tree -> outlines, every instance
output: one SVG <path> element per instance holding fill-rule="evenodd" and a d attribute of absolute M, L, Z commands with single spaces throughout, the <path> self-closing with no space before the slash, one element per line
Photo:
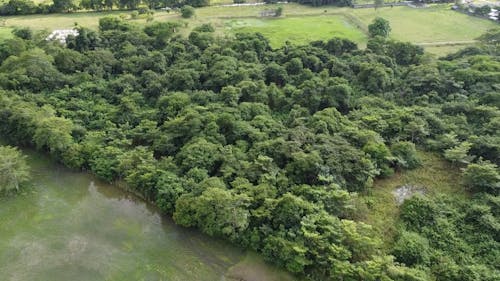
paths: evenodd
<path fill-rule="evenodd" d="M 82 0 L 80 4 L 81 7 L 85 9 L 89 9 L 99 11 L 103 9 L 105 5 L 102 0 Z"/>
<path fill-rule="evenodd" d="M 105 16 L 107 17 L 100 18 L 99 21 L 99 29 L 102 33 L 102 31 L 113 30 L 117 30 L 126 31 L 130 29 L 131 27 L 128 23 L 121 19 L 117 17 L 113 16 Z M 148 31 L 146 33 L 149 35 Z"/>
<path fill-rule="evenodd" d="M 387 90 L 391 86 L 393 78 L 393 70 L 379 63 L 362 63 L 360 66 L 360 71 L 358 75 L 358 79 L 367 90 L 371 92 L 381 92 Z"/>
<path fill-rule="evenodd" d="M 445 150 L 444 153 L 444 157 L 448 160 L 455 164 L 456 163 L 468 164 L 470 162 L 474 159 L 474 156 L 468 155 L 468 153 L 472 145 L 470 142 L 465 141 L 458 145 L 454 147 Z"/>
<path fill-rule="evenodd" d="M 52 89 L 64 83 L 65 77 L 53 66 L 53 57 L 47 54 L 42 50 L 34 48 L 21 53 L 17 56 L 11 56 L 4 60 L 0 68 L 0 73 L 8 79 L 4 80 L 0 79 L 0 83 L 4 88 L 11 89 L 29 89 L 35 92 L 43 90 Z"/>
<path fill-rule="evenodd" d="M 373 20 L 373 22 L 368 26 L 370 38 L 371 37 L 381 36 L 384 37 L 388 37 L 391 30 L 390 24 L 388 20 L 378 17 Z"/>
<path fill-rule="evenodd" d="M 212 236 L 227 237 L 232 240 L 236 240 L 240 233 L 246 230 L 249 224 L 249 219 L 250 215 L 247 209 L 249 198 L 245 195 L 234 195 L 231 191 L 209 186 L 200 196 L 196 197 L 189 195 L 183 195 L 177 200 L 174 216 L 174 220 L 178 223 L 184 226 L 199 226 L 204 233 Z"/>
<path fill-rule="evenodd" d="M 181 16 L 184 18 L 189 18 L 193 17 L 195 13 L 195 9 L 191 6 L 187 5 L 185 5 L 181 7 Z"/>
<path fill-rule="evenodd" d="M 8 146 L 0 146 L 0 191 L 8 191 L 13 190 L 17 191 L 24 184 L 30 180 L 30 174 L 29 167 L 26 162 L 26 156 L 22 155 L 20 151 L 16 148 Z"/>
<path fill-rule="evenodd" d="M 488 192 L 493 194 L 497 194 L 500 190 L 500 175 L 498 166 L 490 162 L 486 161 L 479 161 L 481 162 L 470 164 L 468 165 L 464 172 L 464 181 L 467 186 L 471 189 L 475 191 L 484 192 Z"/>
<path fill-rule="evenodd" d="M 77 8 L 75 4 L 74 4 L 72 0 L 53 0 L 52 10 L 55 12 L 67 12 Z"/>
<path fill-rule="evenodd" d="M 73 139 L 71 135 L 73 127 L 72 121 L 65 118 L 58 117 L 54 117 L 42 118 L 38 122 L 37 127 L 35 131 L 33 136 L 33 140 L 36 145 L 38 149 L 45 149 L 49 151 L 53 154 L 57 156 L 62 152 L 69 148 L 73 143 Z"/>
<path fill-rule="evenodd" d="M 419 166 L 421 162 L 418 157 L 416 149 L 414 144 L 410 142 L 396 142 L 391 147 L 391 151 L 394 157 L 396 167 L 407 169 L 411 169 L 415 168 Z"/>

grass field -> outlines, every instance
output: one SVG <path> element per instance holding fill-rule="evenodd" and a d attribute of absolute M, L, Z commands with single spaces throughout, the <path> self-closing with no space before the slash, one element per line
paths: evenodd
<path fill-rule="evenodd" d="M 441 156 L 432 153 L 419 151 L 419 156 L 422 161 L 422 166 L 416 169 L 397 173 L 389 178 L 375 181 L 374 186 L 368 196 L 360 197 L 370 206 L 366 218 L 363 219 L 366 223 L 371 224 L 383 239 L 386 246 L 390 245 L 394 237 L 396 224 L 395 223 L 398 217 L 399 211 L 392 193 L 395 189 L 404 185 L 411 185 L 425 187 L 427 191 L 427 196 L 435 196 L 441 194 L 445 194 L 448 196 L 457 196 L 462 198 L 468 196 L 462 183 L 460 170 L 444 160 Z"/>
<path fill-rule="evenodd" d="M 436 5 L 425 9 L 415 9 L 407 7 L 381 8 L 376 10 L 372 9 L 354 9 L 349 12 L 355 16 L 365 24 L 368 25 L 376 17 L 382 17 L 386 19 L 390 22 L 392 30 L 392 37 L 399 40 L 417 43 L 434 42 L 461 41 L 465 41 L 472 40 L 488 29 L 497 26 L 494 22 L 470 16 L 450 10 L 448 5 Z"/>
<path fill-rule="evenodd" d="M 0 40 L 10 38 L 13 36 L 11 32 L 13 30 L 10 28 L 4 27 L 0 27 Z"/>
<path fill-rule="evenodd" d="M 274 8 L 278 5 L 260 6 L 224 7 L 211 6 L 197 9 L 195 18 L 184 20 L 188 23 L 188 27 L 180 32 L 186 34 L 194 27 L 204 23 L 210 23 L 215 26 L 219 35 L 231 34 L 235 32 L 260 32 L 267 36 L 274 47 L 279 47 L 287 40 L 296 43 L 306 43 L 312 40 L 326 39 L 336 36 L 348 38 L 358 43 L 362 46 L 367 42 L 366 32 L 368 24 L 375 18 L 379 16 L 387 19 L 391 24 L 392 30 L 391 37 L 395 39 L 415 43 L 426 43 L 425 48 L 430 52 L 441 55 L 457 50 L 473 40 L 487 30 L 498 25 L 485 19 L 472 17 L 450 10 L 448 5 L 435 5 L 425 9 L 415 9 L 407 7 L 402 7 L 371 9 L 362 9 L 340 8 L 331 6 L 325 7 L 316 7 L 304 6 L 292 3 L 283 5 L 285 14 L 280 18 L 262 18 L 258 16 L 262 10 Z M 24 16 L 3 17 L 0 25 L 5 27 L 26 26 L 36 29 L 45 29 L 49 30 L 67 28 L 71 28 L 76 24 L 90 28 L 98 28 L 98 18 L 109 15 L 131 14 L 129 12 L 83 12 L 67 14 L 36 15 Z M 182 20 L 178 13 L 156 12 L 154 16 L 154 21 L 177 21 Z M 141 24 L 147 24 L 144 19 L 132 21 Z M 434 43 L 442 44 L 446 42 L 454 44 L 435 45 Z M 213 0 L 225 3 L 229 0 Z M 0 30 L 0 37 L 6 33 Z"/>
<path fill-rule="evenodd" d="M 328 16 L 325 15 L 321 16 L 290 17 L 279 19 L 271 19 L 267 20 L 257 19 L 234 19 L 226 21 L 226 28 L 231 31 L 248 32 L 259 32 L 269 38 L 270 42 L 273 47 L 278 47 L 287 41 L 298 44 L 305 44 L 314 40 L 327 40 L 333 37 L 338 37 L 347 38 L 363 46 L 366 44 L 367 37 L 362 31 L 354 27 L 345 17 L 339 16 Z"/>

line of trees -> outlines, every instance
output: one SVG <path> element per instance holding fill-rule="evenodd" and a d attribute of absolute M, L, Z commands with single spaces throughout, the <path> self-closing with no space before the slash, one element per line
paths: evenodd
<path fill-rule="evenodd" d="M 10 0 L 0 5 L 0 15 L 21 15 L 36 14 L 59 13 L 63 13 L 72 12 L 80 10 L 92 10 L 96 11 L 111 10 L 115 8 L 132 10 L 137 9 L 142 6 L 146 6 L 150 9 L 157 9 L 167 7 L 181 7 L 185 5 L 189 5 L 195 7 L 207 6 L 209 4 L 208 0 L 133 0 L 83 0 L 77 3 L 73 0 L 53 0 L 52 4 L 43 3 L 37 4 L 31 0 Z"/>
<path fill-rule="evenodd" d="M 494 31 L 484 38 L 484 45 L 468 48 L 440 60 L 427 57 L 421 47 L 376 36 L 370 39 L 365 50 L 359 50 L 354 42 L 339 38 L 298 46 L 290 44 L 274 50 L 261 34 L 238 34 L 233 38 L 217 38 L 211 25 L 198 26 L 186 37 L 177 36 L 173 23 L 152 23 L 143 28 L 117 18 L 100 19 L 99 32 L 80 28 L 78 36 L 69 38 L 66 46 L 42 40 L 26 31 L 16 31 L 17 37 L 0 42 L 0 133 L 11 142 L 34 146 L 70 167 L 90 171 L 106 181 L 124 180 L 130 189 L 154 203 L 177 223 L 258 251 L 267 259 L 308 280 L 447 280 L 450 267 L 461 278 L 460 268 L 467 268 L 470 276 L 482 276 L 484 280 L 498 280 L 494 254 L 478 258 L 485 248 L 498 253 L 497 231 L 498 173 L 500 154 L 499 54 Z M 485 238 L 488 242 L 479 248 L 471 245 L 475 240 L 463 239 L 458 248 L 446 246 L 459 234 L 453 228 L 467 208 L 452 208 L 460 213 L 448 225 L 443 220 L 443 208 L 418 204 L 406 213 L 421 212 L 422 223 L 408 224 L 407 230 L 420 235 L 402 233 L 401 247 L 386 251 L 370 226 L 358 220 L 371 208 L 356 197 L 369 189 L 374 179 L 422 164 L 416 156 L 416 147 L 450 156 L 463 168 L 472 193 L 489 199 L 476 206 L 472 218 L 481 217 L 492 235 Z M 427 257 L 415 257 L 414 248 L 422 246 L 431 249 Z M 446 228 L 447 232 L 424 232 L 424 224 Z M 468 234 L 484 230 L 482 225 L 466 223 Z"/>

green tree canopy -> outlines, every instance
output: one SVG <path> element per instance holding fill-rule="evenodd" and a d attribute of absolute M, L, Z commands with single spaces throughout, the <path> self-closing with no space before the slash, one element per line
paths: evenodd
<path fill-rule="evenodd" d="M 30 170 L 28 165 L 26 161 L 26 156 L 22 155 L 20 151 L 16 148 L 8 146 L 0 146 L 0 191 L 4 191 L 17 190 L 24 184 L 30 180 Z"/>
<path fill-rule="evenodd" d="M 370 37 L 374 37 L 379 36 L 384 37 L 388 37 L 391 30 L 391 29 L 389 21 L 385 20 L 384 18 L 378 17 L 373 20 L 373 21 L 368 27 Z"/>

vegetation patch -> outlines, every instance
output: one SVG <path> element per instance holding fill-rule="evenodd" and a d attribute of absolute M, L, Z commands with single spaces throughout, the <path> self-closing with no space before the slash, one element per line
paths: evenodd
<path fill-rule="evenodd" d="M 467 198 L 468 194 L 461 180 L 461 173 L 459 169 L 443 159 L 443 157 L 433 153 L 419 151 L 418 156 L 422 163 L 419 167 L 413 170 L 407 170 L 403 172 L 398 172 L 388 178 L 376 180 L 373 187 L 368 191 L 368 195 L 360 198 L 369 206 L 364 221 L 369 224 L 373 225 L 383 239 L 387 248 L 391 247 L 396 231 L 396 223 L 399 217 L 398 201 L 393 194 L 397 189 L 403 186 L 414 186 L 425 187 L 425 194 L 430 197 L 436 197 L 442 195 L 450 196 L 456 198 Z"/>

